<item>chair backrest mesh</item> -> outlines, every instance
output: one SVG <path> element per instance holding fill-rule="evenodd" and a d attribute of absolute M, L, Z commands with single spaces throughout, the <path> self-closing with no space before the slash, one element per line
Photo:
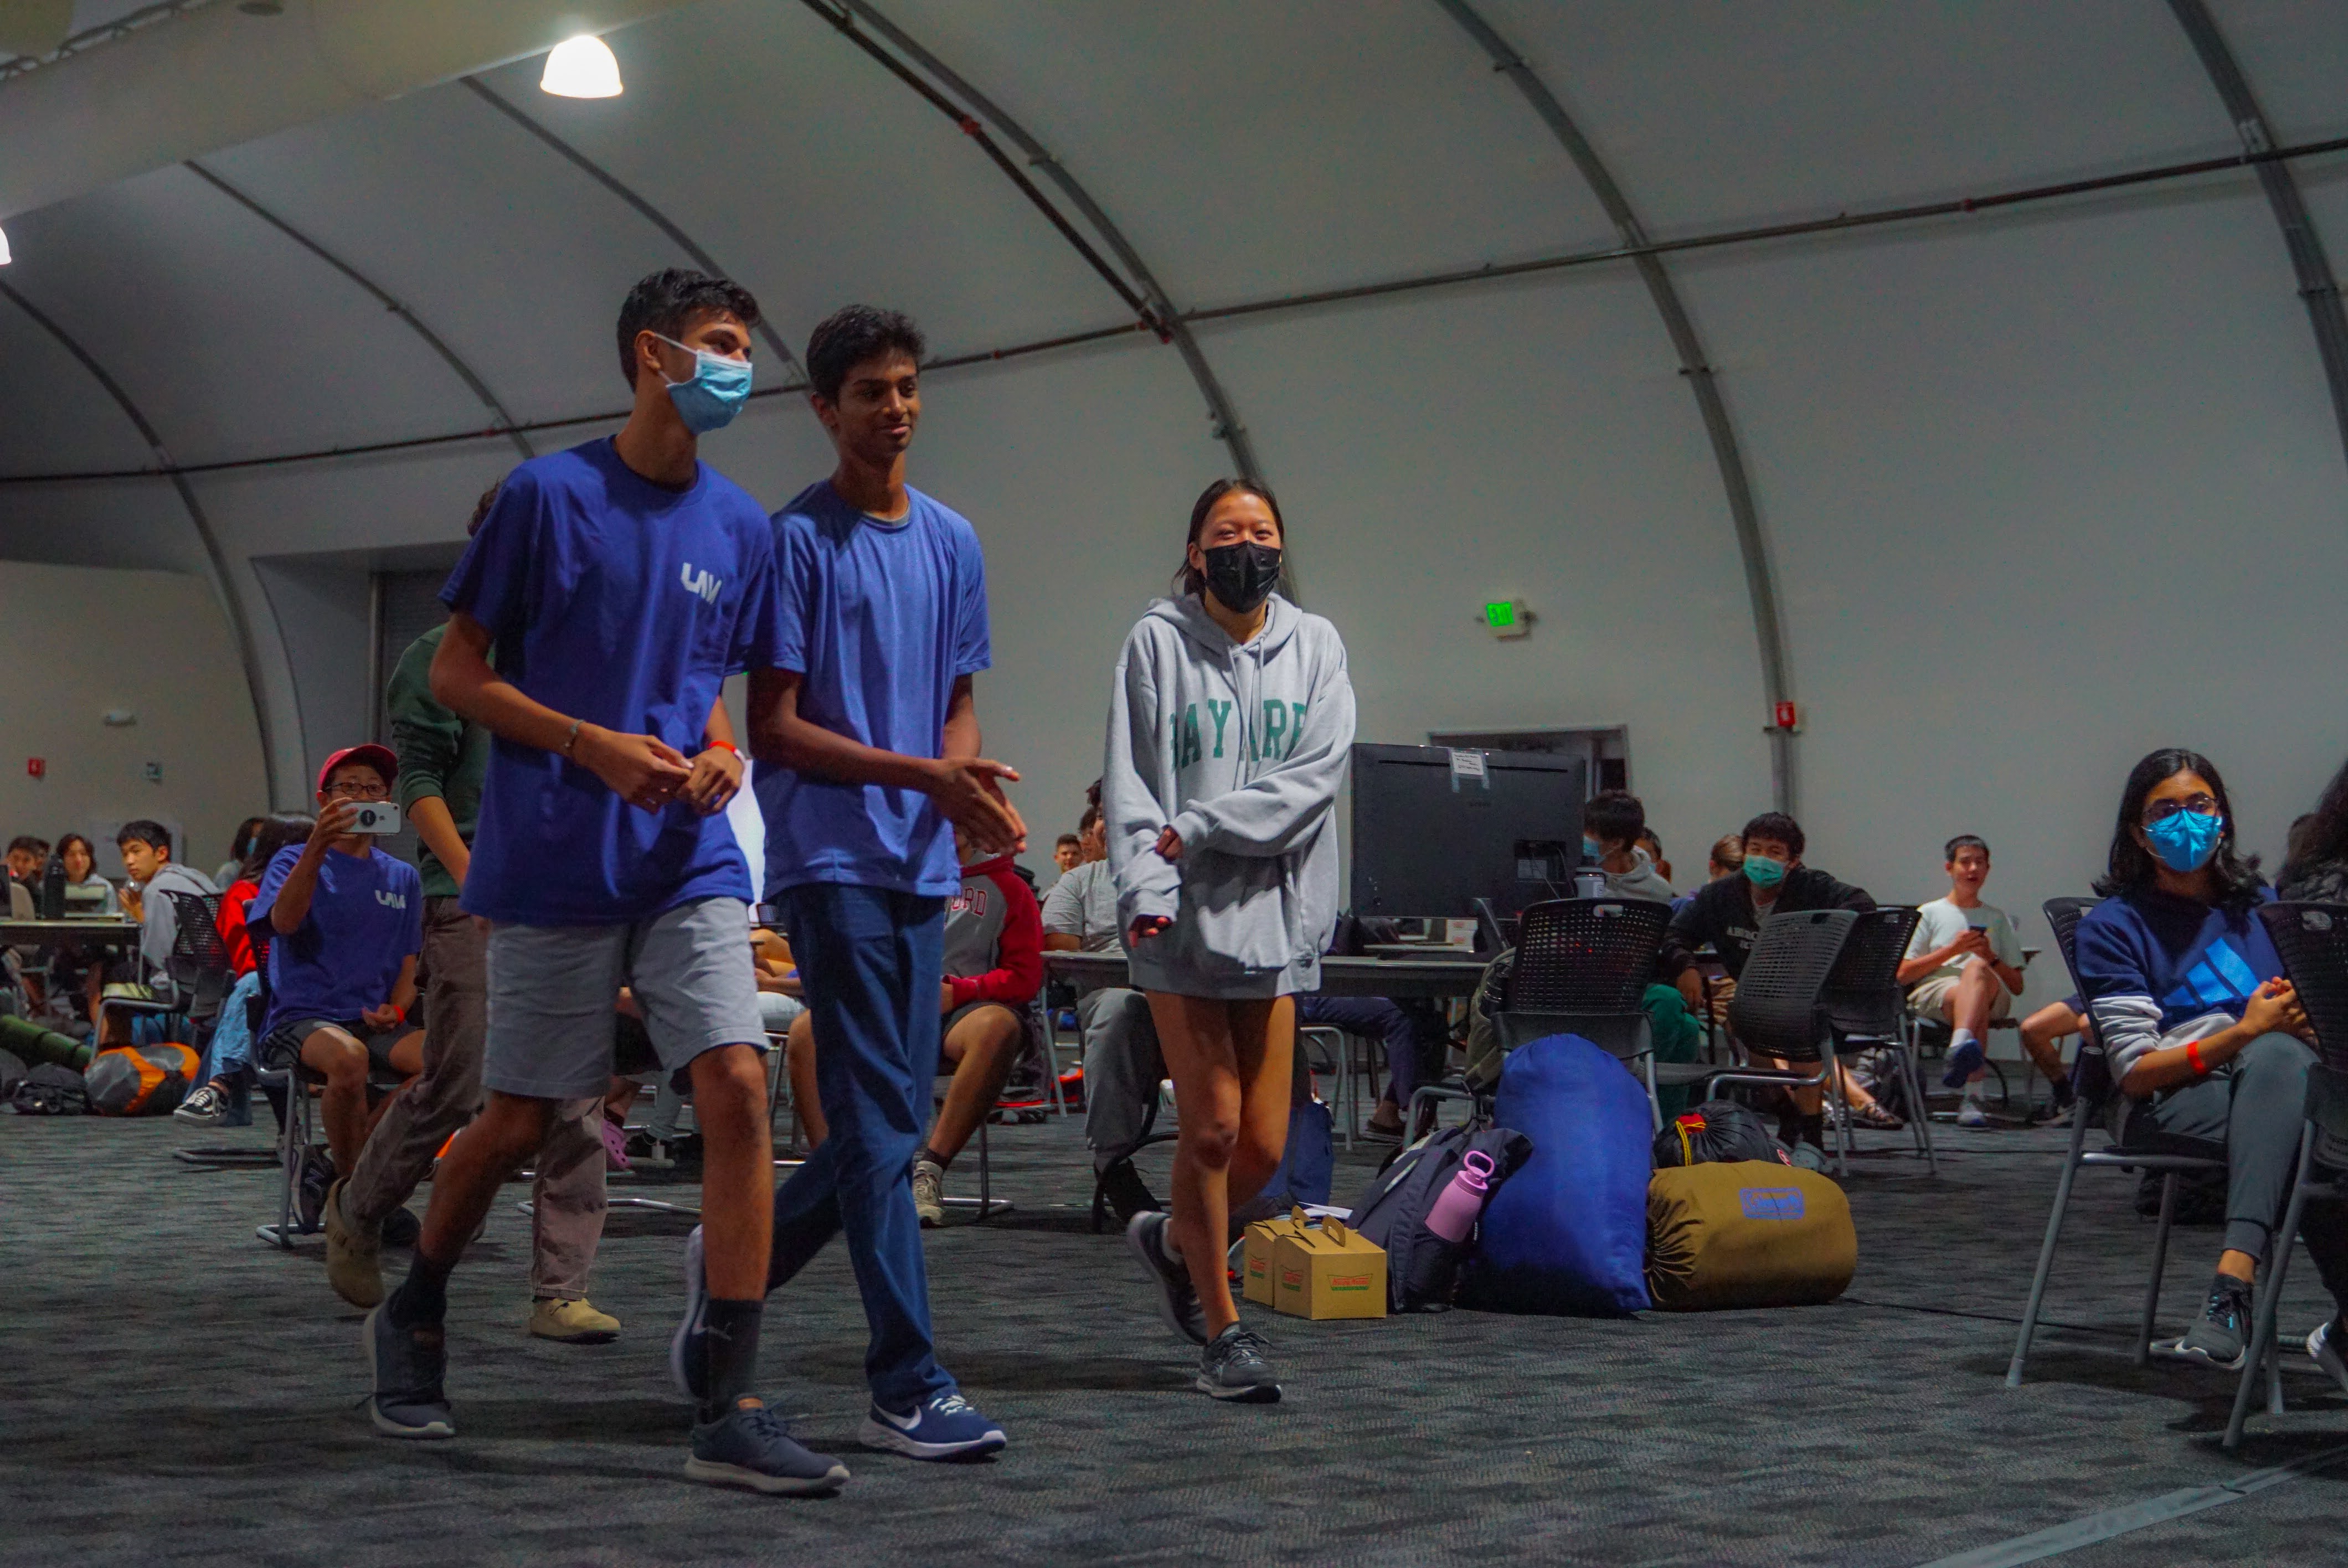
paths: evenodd
<path fill-rule="evenodd" d="M 2348 906 L 2313 903 L 2287 902 L 2264 905 L 2258 910 L 2316 1036 L 2316 1049 L 2323 1062 L 2335 1069 L 2348 1070 Z"/>
<path fill-rule="evenodd" d="M 1794 1061 L 1811 1062 L 1819 1060 L 1828 1020 L 1819 996 L 1859 912 L 1845 909 L 1773 913 L 1764 920 L 1729 1005 L 1729 1028 L 1748 1050 Z"/>
<path fill-rule="evenodd" d="M 180 999 L 193 1018 L 208 1019 L 214 1015 L 226 987 L 229 964 L 226 948 L 217 927 L 221 894 L 204 895 L 174 889 L 166 891 L 176 911 L 177 922 L 168 968 Z"/>
<path fill-rule="evenodd" d="M 1914 907 L 1885 906 L 1859 913 L 1821 990 L 1820 999 L 1835 1027 L 1849 1034 L 1890 1039 L 1899 1035 L 1902 1025 L 1904 995 L 1897 973 L 1921 915 Z"/>
<path fill-rule="evenodd" d="M 1650 900 L 1601 897 L 1550 900 L 1525 908 L 1504 1005 L 1507 1010 L 1565 1014 L 1604 1014 L 1637 1012 L 1653 973 L 1671 911 L 1668 905 Z"/>
<path fill-rule="evenodd" d="M 2103 900 L 2094 897 L 2065 897 L 2046 900 L 2042 907 L 2054 937 L 2061 958 L 2075 990 L 2085 994 L 2078 979 L 2075 960 L 2075 935 L 2078 925 L 2087 912 Z"/>

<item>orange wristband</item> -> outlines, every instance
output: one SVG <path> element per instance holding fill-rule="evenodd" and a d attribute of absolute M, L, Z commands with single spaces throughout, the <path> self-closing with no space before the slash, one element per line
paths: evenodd
<path fill-rule="evenodd" d="M 2210 1069 L 2202 1061 L 2199 1050 L 2200 1040 L 2188 1041 L 2184 1048 L 2188 1065 L 2197 1077 L 2205 1077 Z"/>

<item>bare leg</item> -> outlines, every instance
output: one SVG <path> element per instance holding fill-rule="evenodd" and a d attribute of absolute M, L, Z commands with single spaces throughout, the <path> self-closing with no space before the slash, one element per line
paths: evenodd
<path fill-rule="evenodd" d="M 1210 1339 L 1238 1320 L 1229 1288 L 1226 1263 L 1230 1167 L 1239 1137 L 1242 1099 L 1229 1005 L 1222 1001 L 1149 991 L 1147 996 L 1169 1073 L 1174 1082 L 1179 1122 L 1170 1189 L 1169 1232 L 1188 1269 L 1201 1306 L 1206 1333 Z"/>
<path fill-rule="evenodd" d="M 1241 1095 L 1239 1133 L 1226 1179 L 1226 1204 L 1243 1204 L 1260 1193 L 1282 1158 L 1292 1104 L 1294 1003 L 1292 999 L 1231 1003 L 1231 1030 Z M 1229 1243 L 1218 1240 L 1218 1267 Z"/>
<path fill-rule="evenodd" d="M 1986 961 L 1976 957 L 1966 961 L 1944 1010 L 1953 1028 L 1970 1032 L 1986 1049 L 1988 1026 L 1993 1008 L 2003 990 L 2002 983 Z M 1968 1081 L 1979 1081 L 1987 1076 L 1988 1070 L 1985 1064 L 1973 1072 Z"/>
<path fill-rule="evenodd" d="M 416 1250 L 444 1271 L 455 1265 L 488 1214 L 502 1184 L 541 1146 L 560 1102 L 514 1095 L 492 1090 L 480 1114 L 456 1136 L 438 1163 L 431 1184 L 432 1192 Z"/>
<path fill-rule="evenodd" d="M 314 1030 L 303 1042 L 300 1052 L 301 1064 L 325 1078 L 320 1116 L 326 1132 L 330 1155 L 337 1173 L 345 1175 L 354 1171 L 368 1129 L 366 1093 L 368 1058 L 365 1046 L 342 1029 L 328 1026 Z"/>
<path fill-rule="evenodd" d="M 2078 1014 L 2064 1002 L 2054 1002 L 2038 1009 L 2023 1021 L 2020 1031 L 2022 1045 L 2040 1071 L 2050 1082 L 2060 1083 L 2066 1081 L 2069 1075 L 2062 1061 L 2060 1040 L 2068 1035 L 2078 1032 L 2082 1024 Z"/>
<path fill-rule="evenodd" d="M 950 1160 L 963 1149 L 997 1100 L 1025 1038 L 1024 1025 L 1018 1016 L 1004 1007 L 989 1006 L 971 1013 L 954 1027 L 942 1042 L 942 1054 L 956 1065 L 945 1100 L 929 1136 L 928 1148 L 942 1160 Z"/>
<path fill-rule="evenodd" d="M 816 1067 L 812 1009 L 802 1013 L 793 1020 L 787 1038 L 787 1062 L 793 1103 L 811 1151 L 822 1143 L 829 1132 L 819 1102 Z"/>
<path fill-rule="evenodd" d="M 729 1301 L 757 1301 L 766 1296 L 774 1194 L 771 1138 L 768 1130 L 766 1073 L 761 1051 L 746 1043 L 710 1050 L 695 1058 L 690 1070 L 695 1091 L 696 1120 L 704 1137 L 703 1223 L 707 1285 L 712 1296 Z"/>
<path fill-rule="evenodd" d="M 402 1081 L 378 1102 L 367 1115 L 366 1130 L 369 1136 L 399 1095 L 407 1090 L 422 1070 L 425 1036 L 421 1030 L 411 1032 L 396 1042 L 389 1053 L 388 1061 L 391 1068 L 401 1075 Z"/>

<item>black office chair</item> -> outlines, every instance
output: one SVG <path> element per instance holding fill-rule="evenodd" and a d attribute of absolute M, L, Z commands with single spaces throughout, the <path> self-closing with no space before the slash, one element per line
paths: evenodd
<path fill-rule="evenodd" d="M 1938 1173 L 1913 1043 L 1906 1029 L 1905 994 L 1898 980 L 1898 972 L 1921 917 L 1913 907 L 1882 906 L 1859 913 L 1819 995 L 1834 1028 L 1848 1040 L 1868 1040 L 1894 1050 L 1899 1060 L 1911 1112 L 1909 1129 L 1931 1174 Z"/>
<path fill-rule="evenodd" d="M 1579 1034 L 1621 1060 L 1644 1081 L 1655 1125 L 1661 1126 L 1655 1087 L 1663 1078 L 1653 1059 L 1650 1020 L 1642 1005 L 1671 914 L 1669 905 L 1649 900 L 1608 897 L 1550 900 L 1530 906 L 1524 911 L 1503 1007 L 1494 1017 L 1505 1050 L 1559 1033 Z"/>
<path fill-rule="evenodd" d="M 2293 1245 L 2309 1200 L 2348 1200 L 2348 1184 L 2338 1173 L 2348 1170 L 2348 906 L 2278 902 L 2258 909 L 2316 1037 L 2317 1062 L 2310 1068 L 2296 1177 L 2282 1225 L 2275 1235 L 2267 1271 L 2256 1292 L 2253 1335 L 2222 1446 L 2231 1451 L 2240 1441 L 2259 1370 L 2266 1366 L 2271 1388 L 2271 1411 L 2281 1413 L 2276 1319 Z M 2312 1168 L 2319 1160 L 2326 1169 L 2320 1176 Z"/>
<path fill-rule="evenodd" d="M 177 916 L 173 944 L 164 968 L 172 989 L 168 999 L 100 998 L 100 1020 L 109 1011 L 130 1016 L 185 1016 L 201 1035 L 215 1019 L 230 982 L 228 957 L 217 926 L 222 895 L 166 890 Z"/>
<path fill-rule="evenodd" d="M 1706 1071 L 1710 1098 L 1725 1084 L 1735 1082 L 1772 1085 L 1789 1090 L 1820 1085 L 1840 1103 L 1831 1020 L 1820 997 L 1859 912 L 1844 909 L 1773 913 L 1764 919 L 1728 1008 L 1731 1032 L 1748 1052 L 1774 1057 L 1797 1065 L 1790 1071 L 1744 1066 Z M 1848 1116 L 1837 1118 L 1837 1173 L 1848 1176 Z"/>
<path fill-rule="evenodd" d="M 2091 1037 L 2083 1037 L 2075 1087 L 2077 1096 L 2071 1138 L 2005 1383 L 2019 1388 L 2077 1172 L 2089 1167 L 2158 1173 L 2163 1178 L 2156 1245 L 2134 1354 L 2135 1365 L 2147 1365 L 2173 1224 L 2177 1189 L 2182 1173 L 2226 1170 L 2225 1160 L 2188 1154 L 2129 1151 L 2116 1143 L 2091 1153 L 2085 1146 L 2090 1124 L 2101 1121 L 2116 1091 L 2102 1045 Z M 2075 936 L 2079 923 L 2100 899 L 2060 897 L 2042 906 L 2074 986 L 2079 986 Z"/>

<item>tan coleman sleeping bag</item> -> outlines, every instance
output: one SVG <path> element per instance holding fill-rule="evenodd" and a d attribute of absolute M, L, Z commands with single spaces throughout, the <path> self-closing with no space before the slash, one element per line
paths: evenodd
<path fill-rule="evenodd" d="M 1843 1293 L 1854 1275 L 1858 1245 L 1847 1200 L 1838 1184 L 1819 1173 L 1771 1162 L 1708 1163 L 1656 1171 L 1650 1186 L 1647 1282 L 1655 1307 L 1669 1310 L 1766 1307 L 1827 1303 Z"/>

